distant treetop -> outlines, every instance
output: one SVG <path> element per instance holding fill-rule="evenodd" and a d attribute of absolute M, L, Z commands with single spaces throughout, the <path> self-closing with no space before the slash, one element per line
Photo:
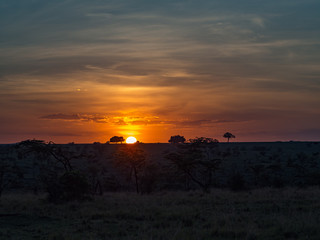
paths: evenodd
<path fill-rule="evenodd" d="M 121 145 L 123 141 L 124 143 L 125 139 L 121 136 L 114 136 L 110 138 L 110 142 L 119 143 L 120 141 Z"/>
<path fill-rule="evenodd" d="M 218 143 L 220 142 L 216 139 L 204 137 L 197 137 L 193 139 L 189 139 L 189 142 L 193 144 L 211 144 Z"/>
<path fill-rule="evenodd" d="M 175 135 L 176 136 L 171 136 L 171 138 L 167 141 L 173 144 L 179 143 L 183 143 L 187 140 L 183 137 L 185 136 Z"/>
<path fill-rule="evenodd" d="M 230 138 L 235 138 L 235 137 L 232 133 L 228 132 L 226 132 L 223 136 L 223 137 L 228 139 L 227 141 L 228 143 Z"/>

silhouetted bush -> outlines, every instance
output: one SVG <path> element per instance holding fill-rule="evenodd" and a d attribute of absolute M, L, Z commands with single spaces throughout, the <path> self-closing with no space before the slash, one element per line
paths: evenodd
<path fill-rule="evenodd" d="M 306 184 L 309 186 L 320 186 L 320 173 L 318 172 L 313 172 L 309 173 L 309 174 L 306 180 Z"/>
<path fill-rule="evenodd" d="M 18 166 L 13 165 L 10 161 L 4 162 L 0 157 L 0 198 L 4 190 L 14 189 L 15 188 L 19 188 L 21 184 L 21 180 L 23 176 L 23 174 Z"/>
<path fill-rule="evenodd" d="M 119 190 L 121 186 L 117 179 L 116 180 L 116 176 L 112 175 L 108 175 L 104 177 L 102 183 L 102 188 L 104 191 L 111 192 L 115 192 Z"/>
<path fill-rule="evenodd" d="M 49 181 L 46 182 L 48 195 L 48 200 L 55 203 L 71 201 L 76 200 L 84 200 L 89 199 L 89 185 L 85 176 L 78 172 L 69 172 L 64 174 L 58 178 L 51 177 Z"/>
<path fill-rule="evenodd" d="M 215 172 L 218 168 L 220 164 L 221 160 L 216 158 L 214 152 L 215 148 L 217 145 L 216 141 L 211 143 L 195 141 L 190 144 L 186 145 L 180 145 L 176 150 L 165 155 L 165 157 L 169 162 L 173 168 L 177 171 L 177 177 L 181 174 L 184 176 L 186 183 L 192 182 L 199 186 L 205 192 L 209 192 L 213 182 L 213 176 Z"/>
<path fill-rule="evenodd" d="M 0 150 L 0 198 L 4 190 L 9 190 L 16 188 L 22 188 L 23 186 L 23 172 L 21 168 L 15 158 L 11 156 L 11 151 L 15 151 L 15 147 L 11 146 L 4 149 L 3 148 L 1 152 Z"/>
<path fill-rule="evenodd" d="M 66 173 L 60 177 L 60 183 L 63 189 L 63 196 L 64 200 L 80 200 L 84 199 L 89 192 L 89 186 L 86 178 L 83 174 L 76 172 L 68 172 L 70 173 Z"/>
<path fill-rule="evenodd" d="M 272 187 L 277 188 L 283 188 L 285 185 L 284 181 L 282 181 L 284 180 L 278 177 L 277 177 L 275 178 L 274 178 L 272 183 Z"/>
<path fill-rule="evenodd" d="M 237 172 L 231 175 L 228 182 L 228 186 L 231 190 L 235 191 L 239 191 L 244 190 L 246 189 L 245 185 L 245 181 L 244 177 L 241 173 Z"/>
<path fill-rule="evenodd" d="M 141 193 L 144 194 L 149 194 L 155 190 L 159 176 L 159 170 L 157 166 L 153 164 L 150 164 L 146 166 L 144 170 L 144 173 L 141 178 Z"/>
<path fill-rule="evenodd" d="M 63 191 L 62 189 L 58 179 L 57 176 L 47 176 L 43 178 L 43 182 L 48 195 L 47 196 L 48 201 L 51 202 L 55 202 L 55 203 L 63 201 L 62 200 Z"/>

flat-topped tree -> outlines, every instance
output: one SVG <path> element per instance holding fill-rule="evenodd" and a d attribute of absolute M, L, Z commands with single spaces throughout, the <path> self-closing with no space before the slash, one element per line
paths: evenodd
<path fill-rule="evenodd" d="M 114 136 L 110 138 L 110 142 L 119 143 L 120 141 L 121 145 L 123 141 L 124 142 L 125 141 L 123 137 L 121 136 Z"/>
<path fill-rule="evenodd" d="M 235 135 L 231 134 L 233 133 L 227 132 L 223 135 L 223 137 L 228 139 L 227 141 L 228 143 L 230 138 L 235 138 Z"/>
<path fill-rule="evenodd" d="M 176 136 L 171 136 L 171 138 L 167 141 L 173 144 L 179 143 L 183 143 L 187 140 L 183 137 L 185 136 L 175 135 Z"/>

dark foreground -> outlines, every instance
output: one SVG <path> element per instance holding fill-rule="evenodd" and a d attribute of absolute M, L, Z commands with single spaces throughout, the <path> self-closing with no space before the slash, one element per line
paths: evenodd
<path fill-rule="evenodd" d="M 208 195 L 197 191 L 183 192 L 159 192 L 152 195 L 139 195 L 132 193 L 110 193 L 87 202 L 75 202 L 58 205 L 47 203 L 43 198 L 32 195 L 5 195 L 0 200 L 0 239 L 55 239 L 60 240 L 83 239 L 154 239 L 185 239 L 252 239 L 320 239 L 320 191 L 319 187 L 304 189 L 291 188 L 279 189 L 267 189 L 239 192 L 232 192 L 228 190 L 213 190 Z"/>

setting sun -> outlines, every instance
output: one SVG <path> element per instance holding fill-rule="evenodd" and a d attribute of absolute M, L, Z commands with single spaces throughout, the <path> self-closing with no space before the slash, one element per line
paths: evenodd
<path fill-rule="evenodd" d="M 136 138 L 131 136 L 132 137 L 128 137 L 126 140 L 126 143 L 131 144 L 136 143 L 137 142 Z"/>

